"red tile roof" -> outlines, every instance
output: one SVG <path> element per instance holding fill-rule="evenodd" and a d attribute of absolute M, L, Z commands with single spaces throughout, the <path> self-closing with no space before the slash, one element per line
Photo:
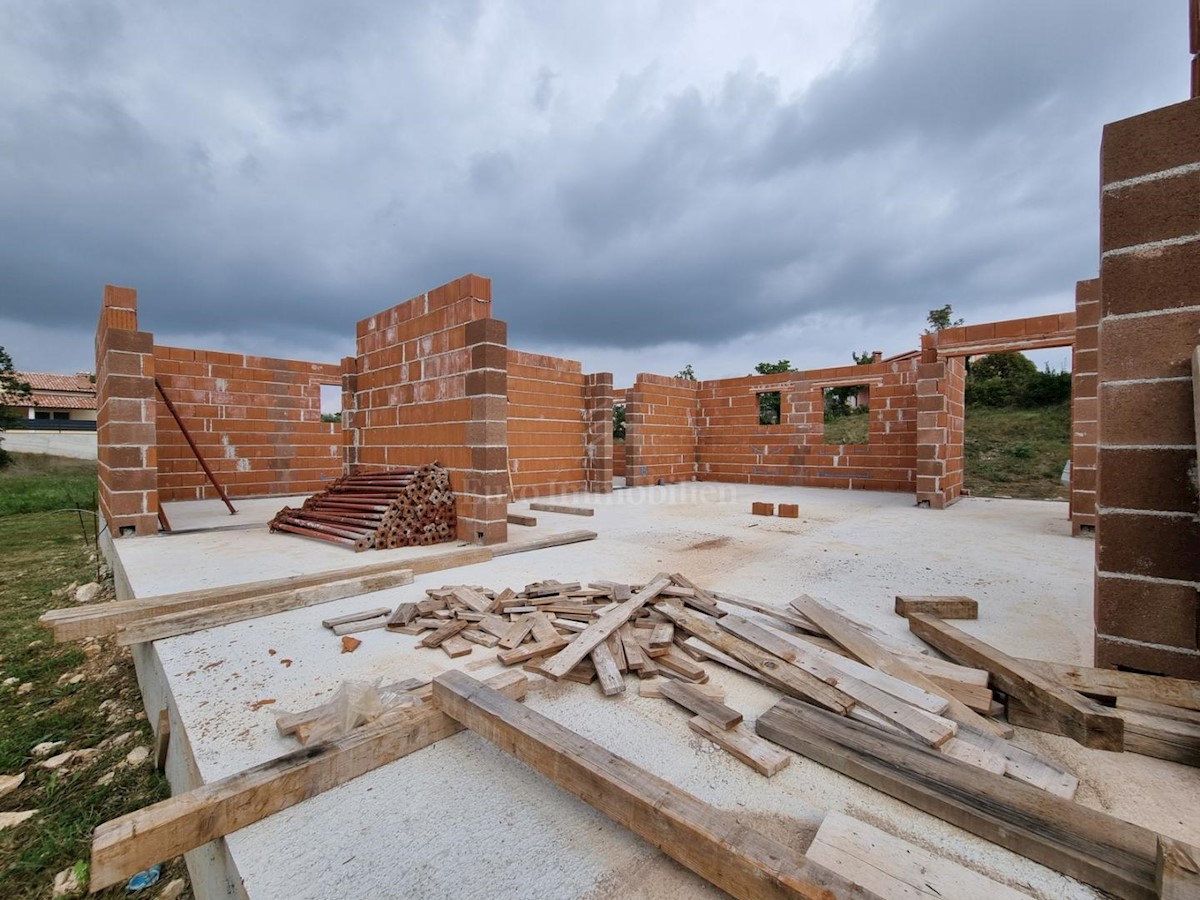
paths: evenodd
<path fill-rule="evenodd" d="M 95 384 L 91 382 L 89 373 L 78 373 L 71 375 L 64 375 L 52 373 L 17 372 L 17 378 L 30 384 L 31 394 L 27 396 L 8 398 L 0 397 L 8 406 L 68 409 L 96 409 Z"/>
<path fill-rule="evenodd" d="M 29 383 L 32 390 L 65 391 L 95 393 L 95 384 L 90 381 L 91 377 L 89 373 L 78 373 L 71 375 L 67 375 L 51 373 L 23 372 L 17 374 L 20 379 Z"/>

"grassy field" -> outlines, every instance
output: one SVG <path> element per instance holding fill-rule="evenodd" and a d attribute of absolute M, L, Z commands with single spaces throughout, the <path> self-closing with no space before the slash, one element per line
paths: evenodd
<path fill-rule="evenodd" d="M 82 533 L 78 513 L 51 512 L 92 498 L 95 487 L 94 464 L 19 455 L 19 463 L 0 471 L 0 552 L 5 576 L 0 582 L 0 612 L 5 626 L 0 632 L 0 778 L 25 774 L 24 783 L 0 799 L 0 813 L 38 810 L 27 822 L 0 830 L 0 883 L 5 900 L 49 898 L 56 874 L 74 868 L 86 887 L 91 834 L 96 825 L 168 796 L 168 785 L 149 760 L 131 764 L 151 742 L 151 732 L 144 720 L 131 655 L 108 639 L 78 644 L 55 644 L 36 619 L 45 610 L 72 604 L 67 587 L 97 580 L 93 516 L 85 515 L 87 541 Z M 41 766 L 47 759 L 70 750 L 92 750 L 52 771 Z M 159 885 L 185 876 L 181 859 L 166 864 Z M 44 758 L 31 754 L 36 744 L 64 742 Z M 96 895 L 107 898 L 126 897 L 123 884 Z M 153 899 L 161 887 L 137 895 Z"/>
<path fill-rule="evenodd" d="M 1070 405 L 1066 404 L 1030 409 L 967 407 L 964 446 L 965 464 L 965 485 L 973 496 L 1001 496 L 1032 499 L 1067 499 L 1069 489 L 1060 479 L 1064 465 L 1070 456 Z"/>

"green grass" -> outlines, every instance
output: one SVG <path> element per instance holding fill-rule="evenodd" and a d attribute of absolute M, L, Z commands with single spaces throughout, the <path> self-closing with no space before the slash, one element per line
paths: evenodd
<path fill-rule="evenodd" d="M 37 454 L 11 453 L 13 464 L 0 469 L 0 516 L 37 512 L 74 507 L 91 508 L 96 488 L 96 465 L 94 461 L 78 460 Z"/>
<path fill-rule="evenodd" d="M 120 769 L 106 786 L 96 783 L 135 747 L 152 745 L 150 730 L 140 715 L 142 706 L 130 653 L 107 638 L 90 646 L 54 643 L 49 632 L 36 623 L 42 611 L 71 604 L 61 590 L 72 582 L 87 583 L 97 578 L 92 546 L 83 539 L 77 514 L 48 512 L 18 513 L 6 511 L 0 519 L 0 552 L 5 577 L 0 582 L 0 681 L 15 677 L 18 683 L 0 687 L 0 775 L 26 774 L 26 781 L 14 792 L 0 799 L 0 811 L 39 810 L 31 820 L 0 832 L 0 892 L 6 900 L 48 898 L 55 874 L 89 859 L 92 830 L 99 824 L 169 796 L 166 780 L 149 763 Z M 6 500 L 14 483 L 25 503 L 59 505 L 64 490 L 90 500 L 95 478 L 74 462 L 35 457 L 18 462 L 18 471 L 0 471 L 0 495 Z M 106 738 L 132 731 L 134 735 L 127 744 L 104 751 L 88 762 L 68 764 L 64 772 L 52 773 L 40 767 L 30 754 L 32 746 L 45 741 L 65 741 L 64 750 L 96 747 Z M 112 722 L 100 705 L 107 700 L 117 701 L 128 712 Z M 180 859 L 164 867 L 163 882 L 184 874 Z M 58 684 L 63 673 L 82 673 L 86 677 L 79 685 Z M 125 897 L 123 884 L 96 895 L 105 898 Z M 16 688 L 27 681 L 33 689 L 20 695 Z M 94 519 L 88 518 L 88 536 L 92 536 Z"/>
<path fill-rule="evenodd" d="M 965 484 L 973 496 L 1005 496 L 1030 499 L 1067 499 L 1069 487 L 1060 481 L 1063 468 L 1070 455 L 1071 431 L 1069 402 L 1052 406 L 1029 409 L 994 408 L 970 406 L 966 409 L 964 446 Z"/>
<path fill-rule="evenodd" d="M 864 413 L 827 417 L 825 421 L 824 442 L 830 445 L 865 445 L 869 443 L 869 416 Z"/>

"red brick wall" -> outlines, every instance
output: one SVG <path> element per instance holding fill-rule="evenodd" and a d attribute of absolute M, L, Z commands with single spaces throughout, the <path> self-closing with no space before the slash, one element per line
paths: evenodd
<path fill-rule="evenodd" d="M 993 353 L 1022 351 L 1072 345 L 1075 338 L 1076 321 L 1074 311 L 1057 314 L 953 327 L 921 335 L 923 352 L 936 351 L 936 358 L 948 356 L 972 356 Z"/>
<path fill-rule="evenodd" d="M 353 401 L 345 436 L 350 462 L 357 469 L 423 464 L 437 460 L 449 470 L 458 501 L 458 538 L 488 544 L 505 541 L 508 485 L 507 386 L 508 353 L 506 324 L 491 317 L 491 280 L 475 275 L 468 275 L 357 323 L 357 358 L 344 383 Z"/>
<path fill-rule="evenodd" d="M 580 362 L 508 349 L 508 422 L 509 464 L 515 497 L 533 497 L 584 490 L 586 485 L 585 458 L 588 424 L 585 420 L 585 381 Z"/>
<path fill-rule="evenodd" d="M 700 383 L 679 378 L 639 373 L 633 387 L 626 390 L 626 475 L 628 487 L 693 480 L 697 474 L 699 397 Z"/>
<path fill-rule="evenodd" d="M 625 442 L 622 440 L 613 442 L 613 473 L 614 477 L 626 477 L 626 461 Z"/>
<path fill-rule="evenodd" d="M 1072 357 L 1072 420 L 1071 481 L 1070 488 L 1072 532 L 1077 536 L 1084 527 L 1094 529 L 1096 520 L 1096 471 L 1098 455 L 1098 330 L 1101 288 L 1099 279 L 1078 282 L 1076 288 L 1076 337 Z"/>
<path fill-rule="evenodd" d="M 917 440 L 918 472 L 916 494 L 918 504 L 926 504 L 933 509 L 943 509 L 958 500 L 962 493 L 964 472 L 963 446 L 964 432 L 965 361 L 963 357 L 948 357 L 939 360 L 922 362 L 918 369 L 917 394 L 918 416 Z M 923 359 L 930 353 L 926 349 Z"/>
<path fill-rule="evenodd" d="M 333 365 L 155 345 L 155 373 L 211 468 L 230 497 L 312 493 L 343 472 L 341 424 L 321 422 L 320 384 L 341 384 L 341 367 Z M 162 400 L 157 403 L 158 491 L 164 501 L 216 498 L 216 494 Z"/>
<path fill-rule="evenodd" d="M 100 515 L 114 538 L 126 533 L 153 534 L 158 531 L 155 432 L 155 365 L 152 334 L 138 331 L 137 294 L 134 289 L 105 285 L 96 336 L 97 408 L 97 466 Z"/>
<path fill-rule="evenodd" d="M 594 373 L 585 377 L 585 405 L 584 414 L 587 424 L 584 471 L 585 469 L 585 488 L 591 492 L 612 493 L 614 472 L 612 426 L 614 396 L 611 373 Z"/>
<path fill-rule="evenodd" d="M 1197 517 L 1196 446 L 1190 355 L 1200 339 L 1200 98 L 1106 125 L 1101 149 L 1101 299 L 1099 333 L 1099 479 L 1097 505 L 1096 664 L 1200 679 L 1197 588 L 1200 583 L 1200 521 Z"/>
<path fill-rule="evenodd" d="M 908 360 L 702 382 L 701 383 L 698 450 L 699 476 L 702 480 L 862 489 L 910 491 L 915 489 L 916 447 L 915 360 Z M 824 387 L 869 385 L 868 446 L 826 444 L 824 440 Z M 781 393 L 781 422 L 777 425 L 760 425 L 758 393 L 776 390 Z"/>

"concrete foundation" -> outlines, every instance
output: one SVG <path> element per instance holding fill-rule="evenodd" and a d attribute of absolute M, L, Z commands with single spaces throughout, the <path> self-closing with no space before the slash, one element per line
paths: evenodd
<path fill-rule="evenodd" d="M 367 632 L 357 653 L 345 654 L 320 619 L 422 597 L 426 587 L 458 582 L 518 588 L 536 579 L 642 581 L 661 570 L 682 572 L 702 584 L 781 606 L 802 591 L 840 605 L 854 615 L 915 644 L 891 604 L 896 593 L 966 594 L 980 600 L 981 617 L 968 630 L 1014 654 L 1077 663 L 1092 662 L 1092 543 L 1073 541 L 1065 503 L 965 499 L 939 514 L 918 510 L 906 495 L 705 483 L 562 496 L 561 502 L 595 507 L 594 519 L 538 512 L 539 525 L 509 535 L 516 541 L 586 526 L 600 532 L 596 541 L 498 558 L 489 563 L 421 576 L 410 586 L 160 641 L 134 654 L 151 722 L 165 704 L 173 719 L 168 774 L 176 791 L 221 778 L 296 748 L 273 728 L 275 713 L 303 709 L 327 699 L 344 679 L 391 680 L 462 666 L 484 677 L 501 668 L 483 648 L 453 663 L 439 651 L 414 649 L 415 637 Z M 188 857 L 198 897 L 305 898 L 360 896 L 495 898 L 720 896 L 715 890 L 583 803 L 471 734 L 461 734 L 293 807 Z M 628 676 L 626 694 L 605 699 L 595 687 L 565 682 L 530 695 L 528 705 L 791 846 L 804 849 L 826 811 L 843 811 L 1038 897 L 1091 898 L 1097 892 L 800 757 L 769 781 L 691 733 L 684 713 L 666 701 L 639 698 L 636 678 Z M 412 557 L 429 547 L 355 554 L 336 547 L 241 526 L 267 520 L 286 500 L 243 501 L 235 519 L 216 501 L 167 505 L 175 529 L 215 526 L 224 530 L 114 541 L 109 549 L 128 591 L 141 596 Z M 1151 758 L 1084 749 L 1068 739 L 1019 730 L 1020 742 L 1070 767 L 1081 779 L 1078 802 L 1193 843 L 1200 843 L 1200 808 L 1177 801 L 1200 790 L 1200 771 Z M 712 663 L 709 672 L 750 724 L 778 695 Z M 751 517 L 751 500 L 800 504 L 799 519 Z"/>

